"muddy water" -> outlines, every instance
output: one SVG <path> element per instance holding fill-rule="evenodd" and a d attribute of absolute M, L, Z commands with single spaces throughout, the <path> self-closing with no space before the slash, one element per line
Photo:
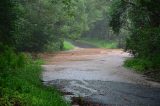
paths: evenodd
<path fill-rule="evenodd" d="M 121 50 L 115 50 L 95 49 L 77 49 L 77 50 L 66 52 L 62 52 L 55 55 L 49 54 L 44 56 L 47 62 L 47 64 L 43 66 L 45 70 L 42 77 L 44 84 L 49 85 L 56 87 L 60 90 L 65 94 L 64 96 L 66 100 L 71 101 L 71 98 L 74 97 L 83 98 L 87 102 L 97 103 L 103 105 L 108 105 L 133 106 L 160 106 L 160 84 L 158 83 L 146 80 L 147 78 L 123 67 L 122 68 L 123 62 L 126 58 L 130 58 L 129 54 L 124 52 Z"/>

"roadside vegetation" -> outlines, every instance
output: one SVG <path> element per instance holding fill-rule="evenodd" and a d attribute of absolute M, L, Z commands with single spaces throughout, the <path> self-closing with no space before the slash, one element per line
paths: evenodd
<path fill-rule="evenodd" d="M 60 49 L 62 48 L 61 43 L 62 45 L 61 37 L 51 36 L 52 31 L 48 29 L 50 29 L 49 25 L 47 24 L 50 19 L 49 16 L 46 18 L 40 16 L 39 10 L 35 9 L 36 5 L 41 5 L 41 9 L 45 9 L 46 13 L 49 13 L 49 10 L 53 10 L 46 7 L 48 6 L 46 1 L 42 3 L 35 1 L 29 1 L 17 0 L 13 1 L 9 0 L 0 1 L 0 40 L 0 106 L 66 106 L 71 105 L 65 102 L 60 93 L 56 89 L 44 86 L 41 80 L 41 75 L 43 70 L 41 66 L 43 61 L 36 58 L 30 54 L 36 54 L 47 49 L 46 44 L 50 44 L 54 42 L 54 47 Z M 31 11 L 32 8 L 32 13 Z"/>
<path fill-rule="evenodd" d="M 124 64 L 125 66 L 133 69 L 138 72 L 143 73 L 147 70 L 149 70 L 149 69 L 152 65 L 152 64 L 149 60 L 145 59 L 137 58 L 129 58 L 131 59 L 127 59 Z"/>
<path fill-rule="evenodd" d="M 109 41 L 108 39 L 108 41 L 100 39 L 92 38 L 84 38 L 80 40 L 77 41 L 79 41 L 83 43 L 83 42 L 88 44 L 93 45 L 96 47 L 101 48 L 107 48 L 105 49 L 109 48 L 107 49 L 113 49 L 118 48 L 118 43 L 115 41 Z"/>
<path fill-rule="evenodd" d="M 52 88 L 48 87 L 44 87 L 40 79 L 42 71 L 41 64 L 42 66 L 43 62 L 42 60 L 32 60 L 30 55 L 25 54 L 21 53 L 19 54 L 14 53 L 12 49 L 7 47 L 3 47 L 3 54 L 1 51 L 0 56 L 0 67 L 1 71 L 0 76 L 0 106 L 47 106 L 69 106 L 63 99 L 58 91 Z"/>
<path fill-rule="evenodd" d="M 157 15 L 160 14 L 160 6 L 159 8 L 160 2 L 157 0 L 138 0 L 140 1 L 134 0 L 130 1 L 124 0 L 116 0 L 112 3 L 111 8 L 111 15 L 112 19 L 111 20 L 110 25 L 115 33 L 120 33 L 122 29 L 124 29 L 128 32 L 128 36 L 126 39 L 126 43 L 125 50 L 133 54 L 134 58 L 125 61 L 125 66 L 132 68 L 137 71 L 145 74 L 155 79 L 160 79 L 160 17 Z"/>
<path fill-rule="evenodd" d="M 159 69 L 156 68 L 160 66 L 155 67 L 155 64 L 148 59 L 144 58 L 129 58 L 131 59 L 127 59 L 124 63 L 124 66 L 133 70 L 141 74 L 147 75 L 149 77 L 153 80 L 156 81 L 160 82 L 160 73 Z"/>
<path fill-rule="evenodd" d="M 63 46 L 63 50 L 71 50 L 75 48 L 75 46 L 71 43 L 70 42 L 65 40 L 63 43 L 64 47 Z"/>

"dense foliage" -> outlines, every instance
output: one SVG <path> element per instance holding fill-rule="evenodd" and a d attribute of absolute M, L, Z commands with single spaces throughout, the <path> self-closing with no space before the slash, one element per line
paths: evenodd
<path fill-rule="evenodd" d="M 20 12 L 17 22 L 18 29 L 19 33 L 16 36 L 16 48 L 20 51 L 27 51 L 32 52 L 43 51 L 47 49 L 48 45 L 49 45 L 52 43 L 53 48 L 58 49 L 63 49 L 61 48 L 62 44 L 62 35 L 60 31 L 61 23 L 63 23 L 62 15 L 63 17 L 65 12 L 61 11 L 63 8 L 63 4 L 60 2 L 55 3 L 57 4 L 53 4 L 51 0 L 36 0 L 32 1 L 20 0 L 17 4 L 18 7 Z"/>
<path fill-rule="evenodd" d="M 152 65 L 151 64 L 149 68 L 148 66 L 144 69 L 154 68 L 159 69 L 160 65 L 160 9 L 159 4 L 160 6 L 160 1 L 158 0 L 134 0 L 130 1 L 126 0 L 115 0 L 112 4 L 111 13 L 112 19 L 110 24 L 115 32 L 120 32 L 121 30 L 121 28 L 127 30 L 129 35 L 126 41 L 126 50 L 130 52 L 137 58 L 146 59 L 144 60 L 150 61 Z"/>
<path fill-rule="evenodd" d="M 78 39 L 82 36 L 84 37 L 104 39 L 108 40 L 119 39 L 111 30 L 109 26 L 109 22 L 110 18 L 108 13 L 110 1 L 98 0 L 58 0 L 60 1 L 52 0 L 18 0 L 10 1 L 8 0 L 1 3 L 2 10 L 1 15 L 4 17 L 1 17 L 1 40 L 3 40 L 3 43 L 11 43 L 18 51 L 37 52 L 45 51 L 63 50 L 63 44 L 64 38 Z"/>
<path fill-rule="evenodd" d="M 13 46 L 19 51 L 36 52 L 48 51 L 63 50 L 63 46 L 64 38 L 74 39 L 78 39 L 82 37 L 95 38 L 106 40 L 106 41 L 111 40 L 119 40 L 120 38 L 114 34 L 109 25 L 110 18 L 109 11 L 111 1 L 109 0 L 103 1 L 105 0 L 58 0 L 60 1 L 52 0 L 18 0 L 10 1 L 8 0 L 1 3 L 2 10 L 1 15 L 4 17 L 1 17 L 1 40 L 5 43 L 9 43 Z"/>
<path fill-rule="evenodd" d="M 42 85 L 40 80 L 39 79 L 41 72 L 42 69 L 40 65 L 41 65 L 43 61 L 38 60 L 34 61 L 28 56 L 24 54 L 20 53 L 16 54 L 12 49 L 6 46 L 4 47 L 3 45 L 3 53 L 0 53 L 0 106 L 45 106 L 43 105 L 52 106 L 67 106 L 68 104 L 64 101 L 63 100 L 58 92 L 54 89 L 49 88 L 45 87 Z"/>
<path fill-rule="evenodd" d="M 43 86 L 39 78 L 42 70 L 40 64 L 41 66 L 41 61 L 39 60 L 34 61 L 32 60 L 32 56 L 28 55 L 25 53 L 21 53 L 18 51 L 41 51 L 41 48 L 36 49 L 36 45 L 37 47 L 39 46 L 43 48 L 44 43 L 45 41 L 46 43 L 45 35 L 47 38 L 47 35 L 43 33 L 45 32 L 40 24 L 37 29 L 35 26 L 34 28 L 32 27 L 31 22 L 32 19 L 29 21 L 30 18 L 35 15 L 30 15 L 28 10 L 24 7 L 24 3 L 29 2 L 29 1 L 4 0 L 0 2 L 0 57 L 0 106 L 45 106 L 43 105 L 51 106 L 60 106 L 58 105 L 66 106 L 68 105 L 62 98 L 58 92 L 54 89 L 48 88 Z M 37 30 L 42 31 L 40 30 L 44 31 L 44 32 L 41 32 L 43 36 L 34 35 L 33 33 L 36 33 Z M 40 40 L 33 40 L 31 39 L 35 39 L 35 37 Z M 38 16 L 37 19 L 32 21 L 34 21 L 38 20 Z M 44 27 L 46 26 L 43 23 Z M 27 46 L 24 44 L 28 44 Z M 37 45 L 34 44 L 37 43 Z"/>
<path fill-rule="evenodd" d="M 9 45 L 13 44 L 13 32 L 12 32 L 15 26 L 14 24 L 16 17 L 15 13 L 16 9 L 14 9 L 14 7 L 15 3 L 10 1 L 11 0 L 7 0 L 3 1 L 0 1 L 0 12 L 1 10 L 0 15 L 0 43 Z"/>

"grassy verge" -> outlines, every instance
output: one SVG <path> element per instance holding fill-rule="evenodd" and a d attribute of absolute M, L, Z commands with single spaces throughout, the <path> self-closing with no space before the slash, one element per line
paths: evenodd
<path fill-rule="evenodd" d="M 64 41 L 63 45 L 64 43 L 64 45 L 63 49 L 66 50 L 71 50 L 75 48 L 75 46 L 71 43 L 67 41 Z"/>
<path fill-rule="evenodd" d="M 127 59 L 124 63 L 124 66 L 128 68 L 130 68 L 139 73 L 147 75 L 149 77 L 155 81 L 158 81 L 159 83 L 160 79 L 160 70 L 156 68 L 156 69 L 153 68 L 154 64 L 150 61 L 148 59 L 134 58 L 129 58 L 131 59 Z"/>
<path fill-rule="evenodd" d="M 18 55 L 13 52 L 9 50 L 2 53 L 0 53 L 0 78 L 0 106 L 68 106 L 69 104 L 64 101 L 61 96 L 59 92 L 55 89 L 47 87 L 44 87 L 40 80 L 40 77 L 42 70 L 41 66 L 42 62 L 43 61 L 38 60 L 34 61 L 30 59 L 23 58 L 23 56 L 18 54 Z M 24 65 L 20 67 L 21 62 L 22 63 L 26 63 L 21 65 Z"/>
<path fill-rule="evenodd" d="M 105 48 L 114 49 L 118 47 L 118 44 L 114 41 L 110 41 L 95 39 L 84 38 L 80 40 L 79 41 L 93 45 L 100 48 Z"/>

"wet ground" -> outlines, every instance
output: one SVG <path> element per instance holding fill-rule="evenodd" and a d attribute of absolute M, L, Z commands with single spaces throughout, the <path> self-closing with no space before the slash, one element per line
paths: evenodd
<path fill-rule="evenodd" d="M 43 65 L 45 71 L 43 73 L 43 78 L 44 84 L 56 87 L 63 93 L 66 100 L 71 101 L 75 104 L 80 104 L 83 106 L 94 106 L 89 104 L 97 104 L 97 106 L 160 106 L 160 84 L 158 83 L 147 80 L 147 78 L 132 71 L 123 67 L 123 61 L 127 58 L 132 57 L 128 54 L 119 49 L 99 49 L 93 48 L 91 49 L 87 48 L 85 49 L 81 48 L 77 48 L 77 49 L 70 51 L 61 52 L 56 54 L 44 54 L 42 57 L 47 61 L 46 65 Z M 73 102 L 71 98 L 76 98 Z M 78 102 L 75 101 L 78 100 Z"/>

